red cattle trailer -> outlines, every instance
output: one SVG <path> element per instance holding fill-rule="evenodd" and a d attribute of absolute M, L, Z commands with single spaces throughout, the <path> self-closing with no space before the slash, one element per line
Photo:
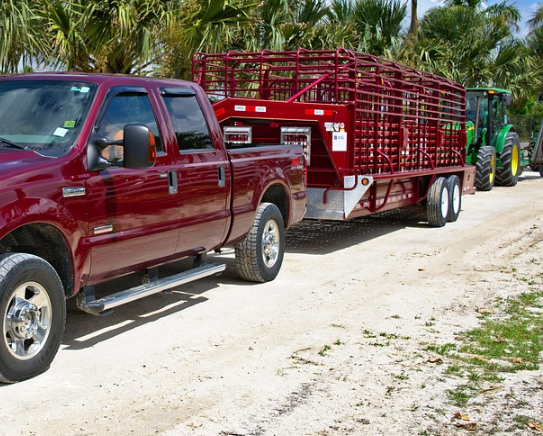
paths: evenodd
<path fill-rule="evenodd" d="M 462 193 L 473 193 L 474 167 L 466 164 L 465 91 L 463 86 L 443 78 L 373 56 L 344 49 L 330 50 L 301 50 L 282 52 L 263 51 L 256 53 L 232 52 L 217 54 L 197 53 L 193 60 L 193 78 L 213 101 L 216 115 L 223 129 L 225 140 L 230 147 L 254 145 L 302 143 L 304 147 L 307 164 L 308 197 L 306 218 L 344 220 L 423 202 L 427 208 L 429 224 L 440 227 L 458 218 Z"/>

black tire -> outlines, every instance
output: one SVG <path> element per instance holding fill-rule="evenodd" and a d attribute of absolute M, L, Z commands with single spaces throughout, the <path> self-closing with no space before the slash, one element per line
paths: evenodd
<path fill-rule="evenodd" d="M 268 203 L 262 203 L 257 210 L 255 219 L 248 234 L 244 240 L 235 246 L 236 265 L 238 272 L 242 278 L 248 281 L 259 282 L 266 282 L 275 279 L 281 267 L 284 255 L 285 245 L 285 230 L 282 216 L 278 208 L 274 204 Z"/>
<path fill-rule="evenodd" d="M 538 171 L 541 177 L 543 177 L 543 166 L 539 166 Z"/>
<path fill-rule="evenodd" d="M 476 167 L 475 187 L 481 191 L 491 191 L 494 185 L 496 173 L 496 155 L 495 148 L 491 146 L 484 146 L 480 148 L 477 156 Z"/>
<path fill-rule="evenodd" d="M 506 138 L 503 149 L 499 156 L 502 167 L 497 169 L 496 174 L 496 183 L 503 186 L 515 186 L 521 173 L 520 160 L 520 140 L 518 134 L 515 132 L 509 132 Z"/>
<path fill-rule="evenodd" d="M 48 369 L 59 348 L 64 331 L 66 315 L 66 302 L 60 278 L 51 265 L 41 258 L 30 254 L 16 253 L 0 255 L 0 308 L 2 336 L 0 338 L 0 382 L 12 383 L 28 379 L 44 372 Z"/>
<path fill-rule="evenodd" d="M 431 186 L 427 199 L 427 214 L 429 225 L 436 227 L 443 227 L 447 223 L 449 215 L 450 197 L 449 193 L 448 182 L 445 177 L 438 177 Z"/>
<path fill-rule="evenodd" d="M 449 197 L 449 207 L 448 222 L 456 222 L 460 214 L 461 208 L 462 190 L 458 176 L 452 174 L 447 181 L 448 185 Z"/>

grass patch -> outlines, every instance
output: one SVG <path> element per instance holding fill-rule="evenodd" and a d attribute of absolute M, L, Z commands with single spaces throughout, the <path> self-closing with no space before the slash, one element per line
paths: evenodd
<path fill-rule="evenodd" d="M 448 355 L 451 351 L 456 351 L 457 345 L 453 343 L 445 343 L 447 344 L 437 345 L 428 345 L 425 350 L 429 352 L 435 353 L 439 355 L 444 356 Z"/>
<path fill-rule="evenodd" d="M 460 365 L 456 364 L 453 363 L 446 368 L 445 373 L 446 374 L 452 375 L 461 376 L 463 375 L 463 371 Z"/>
<path fill-rule="evenodd" d="M 455 405 L 459 407 L 465 406 L 472 397 L 467 393 L 466 393 L 464 389 L 459 388 L 455 390 L 448 390 L 447 392 L 447 396 L 450 401 Z"/>
<path fill-rule="evenodd" d="M 324 345 L 320 350 L 318 353 L 320 356 L 325 357 L 327 355 L 328 351 L 330 351 L 332 347 L 329 345 Z"/>
<path fill-rule="evenodd" d="M 426 345 L 425 351 L 444 356 L 451 360 L 444 373 L 462 377 L 467 383 L 447 392 L 448 399 L 458 407 L 464 406 L 472 399 L 484 392 L 483 386 L 498 385 L 504 380 L 504 374 L 524 370 L 539 370 L 543 353 L 543 317 L 541 313 L 543 306 L 543 291 L 531 288 L 533 290 L 507 300 L 500 299 L 495 302 L 496 312 L 491 314 L 487 313 L 481 316 L 481 323 L 479 327 L 461 334 L 458 344 L 449 343 L 441 345 Z M 531 283 L 530 279 L 525 283 Z"/>

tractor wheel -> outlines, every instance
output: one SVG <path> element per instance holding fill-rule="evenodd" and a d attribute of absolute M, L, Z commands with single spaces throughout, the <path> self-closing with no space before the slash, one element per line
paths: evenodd
<path fill-rule="evenodd" d="M 498 168 L 496 174 L 496 183 L 503 186 L 515 186 L 521 173 L 520 160 L 520 142 L 518 134 L 515 132 L 510 132 L 506 137 L 504 146 L 502 151 L 500 154 L 500 160 L 503 168 Z"/>
<path fill-rule="evenodd" d="M 480 148 L 477 158 L 476 167 L 475 187 L 481 191 L 491 191 L 494 185 L 496 172 L 496 153 L 494 147 L 490 146 L 484 146 Z"/>
<path fill-rule="evenodd" d="M 449 207 L 448 222 L 456 222 L 460 214 L 461 208 L 461 199 L 462 191 L 459 178 L 455 175 L 451 175 L 447 180 L 449 193 Z"/>
<path fill-rule="evenodd" d="M 436 227 L 444 227 L 449 218 L 450 198 L 448 180 L 444 177 L 438 177 L 431 186 L 428 194 L 426 208 L 427 206 L 427 217 L 430 225 Z"/>

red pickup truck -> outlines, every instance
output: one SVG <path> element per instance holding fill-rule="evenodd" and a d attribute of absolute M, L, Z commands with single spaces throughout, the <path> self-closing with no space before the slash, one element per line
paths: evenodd
<path fill-rule="evenodd" d="M 1 382 L 17 382 L 47 371 L 61 343 L 66 317 L 66 299 L 75 296 L 79 308 L 92 314 L 103 314 L 124 303 L 223 271 L 226 265 L 206 263 L 206 253 L 228 246 L 235 246 L 237 269 L 244 279 L 259 282 L 274 280 L 283 261 L 285 229 L 303 218 L 306 203 L 305 164 L 302 146 L 277 144 L 240 148 L 233 137 L 228 148 L 210 102 L 199 86 L 191 82 L 109 75 L 59 74 L 18 75 L 0 78 L 0 377 Z M 144 273 L 143 283 L 139 286 L 99 298 L 95 294 L 95 285 L 135 272 Z M 158 266 L 186 257 L 194 257 L 193 268 L 172 276 L 159 278 Z"/>

